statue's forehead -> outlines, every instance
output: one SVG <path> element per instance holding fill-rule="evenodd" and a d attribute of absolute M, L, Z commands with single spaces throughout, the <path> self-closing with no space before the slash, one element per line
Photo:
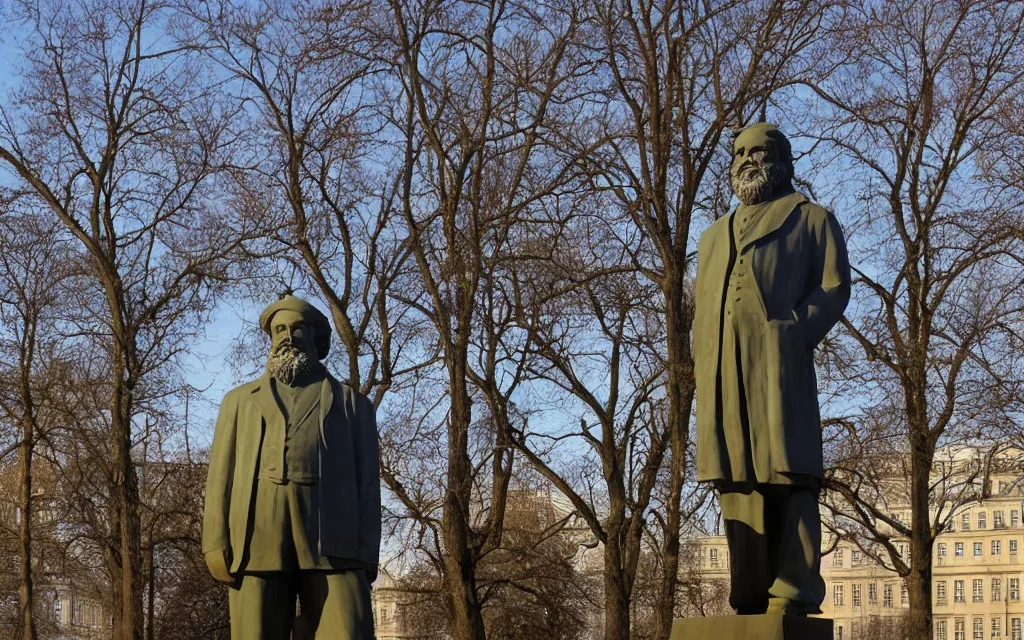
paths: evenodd
<path fill-rule="evenodd" d="M 733 145 L 733 151 L 734 153 L 741 148 L 747 149 L 779 143 L 779 139 L 782 135 L 780 131 L 773 125 L 759 124 L 745 128 L 735 139 Z"/>
<path fill-rule="evenodd" d="M 270 320 L 271 324 L 276 325 L 276 324 L 293 325 L 299 323 L 305 322 L 306 318 L 300 312 L 290 309 L 281 309 L 274 313 Z"/>

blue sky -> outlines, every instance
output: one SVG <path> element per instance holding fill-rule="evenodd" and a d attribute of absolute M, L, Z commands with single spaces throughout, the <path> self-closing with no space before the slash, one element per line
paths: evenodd
<path fill-rule="evenodd" d="M 190 436 L 201 446 L 208 446 L 212 439 L 214 423 L 218 406 L 225 393 L 241 382 L 238 373 L 230 364 L 233 346 L 244 331 L 256 331 L 255 318 L 259 315 L 247 314 L 243 303 L 235 301 L 222 301 L 217 307 L 205 329 L 205 334 L 193 350 L 182 359 L 181 364 L 190 383 L 202 392 L 204 402 L 195 408 L 194 418 L 190 418 Z"/>

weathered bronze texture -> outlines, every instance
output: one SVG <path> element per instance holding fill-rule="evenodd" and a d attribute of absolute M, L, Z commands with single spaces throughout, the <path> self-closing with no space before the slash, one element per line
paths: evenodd
<path fill-rule="evenodd" d="M 776 126 L 760 123 L 742 131 L 733 144 L 732 186 L 741 203 L 734 211 L 712 224 L 699 240 L 693 339 L 697 390 L 697 454 L 698 480 L 715 482 L 721 494 L 722 511 L 732 559 L 732 605 L 739 613 L 764 613 L 769 605 L 799 615 L 818 612 L 825 590 L 820 574 L 820 522 L 816 500 L 823 472 L 821 433 L 813 350 L 841 318 L 850 296 L 850 271 L 843 232 L 834 215 L 792 188 L 793 162 L 790 143 Z"/>
<path fill-rule="evenodd" d="M 378 437 L 373 404 L 362 394 L 335 379 L 320 362 L 330 347 L 330 325 L 325 316 L 304 300 L 288 295 L 269 306 L 260 317 L 260 327 L 270 335 L 272 344 L 265 375 L 228 392 L 221 404 L 210 457 L 203 528 L 203 550 L 211 575 L 229 586 L 232 638 L 289 638 L 293 628 L 323 639 L 364 640 L 374 637 L 368 586 L 376 577 L 381 531 Z M 301 604 L 302 618 L 294 621 L 296 597 Z"/>

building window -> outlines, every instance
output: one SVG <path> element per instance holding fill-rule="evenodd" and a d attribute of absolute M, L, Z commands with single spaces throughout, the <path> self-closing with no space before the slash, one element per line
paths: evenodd
<path fill-rule="evenodd" d="M 978 558 L 982 557 L 982 542 L 975 542 L 973 545 L 973 553 L 974 557 L 978 557 Z"/>
<path fill-rule="evenodd" d="M 969 531 L 971 527 L 970 522 L 970 512 L 966 512 L 962 514 L 961 521 L 961 531 Z"/>
<path fill-rule="evenodd" d="M 901 543 L 898 548 L 900 558 L 906 561 L 909 557 L 909 544 Z"/>
<path fill-rule="evenodd" d="M 991 620 L 991 637 L 995 638 L 1001 636 L 1001 619 L 997 617 L 993 617 Z"/>
<path fill-rule="evenodd" d="M 984 640 L 984 619 L 976 616 L 973 620 L 973 640 Z"/>
<path fill-rule="evenodd" d="M 996 529 L 1001 529 L 1005 528 L 1004 513 L 1002 510 L 995 510 L 993 513 L 993 527 Z"/>
<path fill-rule="evenodd" d="M 877 592 L 877 583 L 870 583 L 868 586 L 868 601 L 869 605 L 877 605 L 878 601 Z"/>
<path fill-rule="evenodd" d="M 964 585 L 964 580 L 954 580 L 954 602 L 965 602 Z"/>
<path fill-rule="evenodd" d="M 991 555 L 996 556 L 1001 555 L 1001 540 L 991 540 Z"/>
<path fill-rule="evenodd" d="M 834 607 L 840 607 L 844 606 L 844 585 L 840 584 L 836 584 L 833 589 L 834 595 Z"/>
<path fill-rule="evenodd" d="M 1022 637 L 1022 625 L 1021 618 L 1012 618 L 1010 622 L 1011 622 L 1011 640 L 1024 640 Z"/>
<path fill-rule="evenodd" d="M 947 620 L 937 620 L 936 623 L 936 635 L 935 633 L 936 640 L 948 640 L 947 631 Z"/>
<path fill-rule="evenodd" d="M 1010 527 L 1015 528 L 1019 526 L 1019 510 L 1014 509 L 1010 511 Z"/>
<path fill-rule="evenodd" d="M 859 566 L 862 562 L 862 552 L 858 550 L 851 550 L 851 566 L 855 567 Z"/>
<path fill-rule="evenodd" d="M 901 606 L 907 607 L 909 603 L 908 590 L 906 584 L 901 584 Z"/>
<path fill-rule="evenodd" d="M 1009 578 L 1008 581 L 1009 599 L 1014 602 L 1019 601 L 1019 578 Z"/>
<path fill-rule="evenodd" d="M 1001 585 L 1001 578 L 991 578 L 991 602 L 1002 602 Z"/>
<path fill-rule="evenodd" d="M 716 548 L 710 548 L 709 554 L 710 564 L 711 568 L 719 568 L 719 550 Z"/>
<path fill-rule="evenodd" d="M 984 512 L 979 512 L 977 515 L 977 521 L 978 529 L 987 529 L 987 514 Z"/>
<path fill-rule="evenodd" d="M 832 562 L 832 566 L 834 567 L 843 568 L 843 558 L 844 552 L 840 549 L 836 549 L 833 554 Z"/>
<path fill-rule="evenodd" d="M 885 584 L 883 587 L 883 607 L 888 608 L 893 608 L 893 586 L 890 584 Z"/>
<path fill-rule="evenodd" d="M 983 579 L 973 579 L 972 598 L 972 602 L 979 603 L 984 602 L 983 595 Z"/>
<path fill-rule="evenodd" d="M 851 598 L 853 607 L 861 607 L 861 600 L 862 584 L 856 583 L 851 585 Z M 851 633 L 852 636 L 857 634 Z"/>
<path fill-rule="evenodd" d="M 947 585 L 946 581 L 937 581 L 936 584 L 936 605 L 943 606 L 947 604 Z"/>
<path fill-rule="evenodd" d="M 836 632 L 837 630 L 836 640 L 844 640 L 844 627 L 841 625 L 837 625 Z"/>
<path fill-rule="evenodd" d="M 964 557 L 964 542 L 955 542 L 955 557 Z"/>
<path fill-rule="evenodd" d="M 1016 555 L 1018 548 L 1018 542 L 1015 538 L 1009 541 L 1008 546 L 1008 550 L 1011 555 Z"/>
<path fill-rule="evenodd" d="M 962 618 L 960 619 L 956 619 L 954 625 L 955 630 L 954 635 L 954 640 L 966 640 L 965 631 L 965 622 Z"/>
<path fill-rule="evenodd" d="M 937 552 L 938 557 L 943 558 L 947 556 L 947 547 L 946 543 L 938 543 L 938 547 Z"/>

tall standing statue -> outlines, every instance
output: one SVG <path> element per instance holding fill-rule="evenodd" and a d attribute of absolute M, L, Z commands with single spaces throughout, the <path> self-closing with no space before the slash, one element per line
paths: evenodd
<path fill-rule="evenodd" d="M 738 208 L 709 227 L 700 237 L 693 336 L 697 386 L 698 480 L 716 483 L 731 557 L 731 605 L 740 615 L 778 612 L 801 616 L 819 612 L 825 589 L 820 573 L 821 526 L 817 501 L 823 474 L 822 444 L 813 351 L 843 314 L 850 296 L 850 271 L 842 229 L 833 215 L 793 189 L 793 159 L 789 140 L 772 124 L 756 124 L 743 130 L 734 140 L 731 185 L 740 202 Z"/>
<path fill-rule="evenodd" d="M 229 391 L 221 405 L 211 452 L 206 493 L 202 547 L 209 570 L 218 581 L 228 584 L 232 640 L 288 640 L 294 626 L 315 637 L 336 640 L 369 640 L 374 637 L 369 585 L 376 578 L 381 532 L 378 442 L 374 407 L 366 397 L 332 377 L 320 362 L 329 352 L 331 329 L 326 316 L 304 300 L 288 295 L 268 306 L 260 316 L 260 327 L 271 336 L 271 348 L 265 374 L 258 379 Z M 295 622 L 296 597 L 300 604 L 301 618 Z"/>

